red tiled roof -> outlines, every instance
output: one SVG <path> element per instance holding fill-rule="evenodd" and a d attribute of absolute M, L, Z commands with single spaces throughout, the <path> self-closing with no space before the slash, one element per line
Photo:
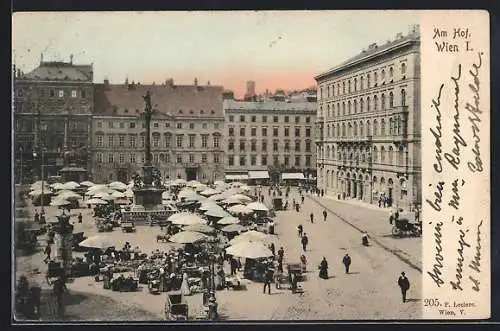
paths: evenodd
<path fill-rule="evenodd" d="M 94 115 L 133 115 L 137 114 L 137 110 L 142 113 L 145 105 L 143 97 L 149 89 L 151 96 L 152 107 L 162 113 L 171 115 L 177 117 L 201 117 L 210 118 L 223 117 L 223 101 L 222 96 L 223 90 L 222 86 L 167 85 L 128 85 L 94 84 Z"/>
<path fill-rule="evenodd" d="M 76 81 L 93 82 L 93 71 L 91 65 L 76 65 L 71 63 L 61 62 L 42 62 L 39 67 L 24 75 L 23 75 L 22 79 L 35 80 L 65 81 Z"/>

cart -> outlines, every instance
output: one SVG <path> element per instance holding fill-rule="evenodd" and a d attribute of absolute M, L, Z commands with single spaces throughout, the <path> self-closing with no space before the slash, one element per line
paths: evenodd
<path fill-rule="evenodd" d="M 300 263 L 292 263 L 287 265 L 287 274 L 279 272 L 280 273 L 275 273 L 274 277 L 276 289 L 282 289 L 285 284 L 293 293 L 300 292 L 300 287 L 295 282 L 295 287 L 293 283 L 293 278 L 297 282 L 303 281 L 302 268 Z"/>
<path fill-rule="evenodd" d="M 283 200 L 280 196 L 279 198 L 274 198 L 273 201 L 274 210 L 278 211 L 283 209 Z"/>
<path fill-rule="evenodd" d="M 123 221 L 125 222 L 121 222 L 121 226 L 122 232 L 126 233 L 135 232 L 135 226 L 133 222 L 131 221 Z"/>
<path fill-rule="evenodd" d="M 165 304 L 165 319 L 173 321 L 186 321 L 188 318 L 188 306 L 187 302 L 180 291 L 170 291 L 172 292 L 167 292 L 167 296 Z"/>
<path fill-rule="evenodd" d="M 396 219 L 394 223 L 394 225 L 392 229 L 392 235 L 396 237 L 420 237 L 422 233 L 422 228 L 421 223 L 413 223 L 408 220 L 409 219 L 403 218 L 401 219 Z"/>

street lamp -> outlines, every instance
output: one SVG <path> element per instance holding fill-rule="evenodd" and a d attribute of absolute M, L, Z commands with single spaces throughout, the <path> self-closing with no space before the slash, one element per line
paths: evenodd
<path fill-rule="evenodd" d="M 44 147 L 40 148 L 41 153 L 40 158 L 40 168 L 41 186 L 41 212 L 44 213 L 44 199 L 45 201 L 44 192 Z M 36 151 L 33 152 L 33 157 L 36 159 L 38 155 Z"/>

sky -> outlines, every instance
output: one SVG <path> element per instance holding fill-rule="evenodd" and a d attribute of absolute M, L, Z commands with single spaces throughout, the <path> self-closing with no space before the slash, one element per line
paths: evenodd
<path fill-rule="evenodd" d="M 371 43 L 383 43 L 394 38 L 399 31 L 407 35 L 410 24 L 418 24 L 418 14 L 414 11 L 235 11 L 229 12 L 74 12 L 14 13 L 12 20 L 12 62 L 26 73 L 37 67 L 42 53 L 45 61 L 69 61 L 70 55 L 74 55 L 73 64 L 94 64 L 94 82 L 99 83 L 106 78 L 115 84 L 123 83 L 125 79 L 146 84 L 154 82 L 158 84 L 170 78 L 174 79 L 175 84 L 193 84 L 195 76 L 200 84 L 221 85 L 234 91 L 237 97 L 244 96 L 246 80 L 256 81 L 256 92 L 274 91 L 278 88 L 289 90 L 305 88 L 315 85 L 314 76 L 331 68 L 359 53 Z"/>

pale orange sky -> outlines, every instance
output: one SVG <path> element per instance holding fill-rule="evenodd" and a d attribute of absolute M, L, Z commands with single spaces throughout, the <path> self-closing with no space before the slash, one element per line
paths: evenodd
<path fill-rule="evenodd" d="M 257 93 L 262 93 L 267 89 L 273 92 L 276 88 L 291 89 L 305 88 L 315 84 L 314 76 L 357 54 L 373 42 L 383 43 L 394 38 L 397 32 L 408 33 L 408 25 L 418 23 L 418 12 L 412 11 L 280 11 L 234 12 L 142 12 L 16 13 L 13 17 L 13 62 L 26 73 L 36 67 L 40 60 L 40 53 L 44 52 L 44 60 L 60 60 L 69 61 L 70 54 L 74 54 L 74 63 L 94 63 L 94 82 L 102 82 L 105 77 L 113 83 L 123 83 L 126 77 L 144 84 L 154 82 L 159 83 L 172 77 L 176 84 L 192 84 L 196 76 L 200 84 L 204 84 L 209 80 L 212 85 L 222 85 L 242 97 L 246 80 L 255 80 Z"/>

